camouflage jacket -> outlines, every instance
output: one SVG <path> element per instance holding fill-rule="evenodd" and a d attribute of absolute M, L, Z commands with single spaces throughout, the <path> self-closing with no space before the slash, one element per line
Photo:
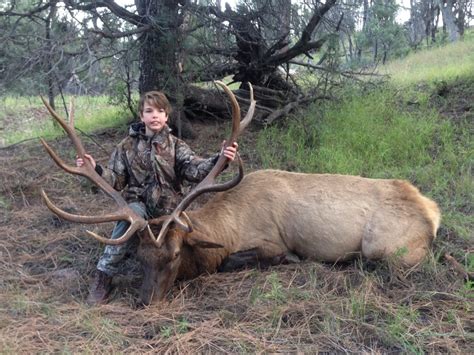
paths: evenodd
<path fill-rule="evenodd" d="M 121 191 L 124 198 L 129 202 L 139 201 L 144 203 L 150 216 L 155 217 L 166 214 L 170 214 L 182 197 L 182 183 L 185 179 L 190 182 L 199 182 L 204 178 L 216 163 L 218 154 L 206 159 L 197 156 L 186 143 L 171 134 L 167 125 L 160 132 L 151 137 L 145 135 L 145 126 L 142 122 L 130 125 L 129 136 L 117 145 L 111 156 L 107 167 L 97 166 L 96 171 L 117 190 Z"/>

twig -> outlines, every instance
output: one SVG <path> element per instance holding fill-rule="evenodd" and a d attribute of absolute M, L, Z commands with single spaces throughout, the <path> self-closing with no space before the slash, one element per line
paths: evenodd
<path fill-rule="evenodd" d="M 24 143 L 34 140 L 37 140 L 41 137 L 37 136 L 31 138 L 25 139 L 7 146 L 1 147 L 0 146 L 0 150 L 7 150 Z M 88 138 L 102 150 L 107 154 L 111 154 L 99 143 L 90 135 L 86 133 L 80 129 L 76 127 L 75 129 Z"/>
<path fill-rule="evenodd" d="M 35 137 L 26 139 L 20 141 L 7 146 L 1 147 L 0 146 L 0 150 L 7 150 L 14 147 L 26 142 L 34 140 L 38 140 L 40 138 L 38 137 Z"/>
<path fill-rule="evenodd" d="M 324 96 L 312 97 L 309 96 L 301 98 L 298 100 L 294 102 L 292 102 L 283 107 L 282 109 L 276 110 L 271 114 L 264 119 L 263 121 L 264 125 L 270 125 L 274 121 L 280 117 L 284 115 L 286 115 L 291 111 L 297 107 L 307 104 L 309 102 L 318 100 L 325 99 L 329 100 L 332 99 L 331 97 L 322 95 Z"/>
<path fill-rule="evenodd" d="M 108 155 L 110 155 L 110 152 L 108 151 L 99 143 L 90 135 L 86 133 L 80 129 L 76 127 L 75 128 L 76 130 L 80 132 L 80 133 L 88 138 L 94 143 L 102 150 Z"/>
<path fill-rule="evenodd" d="M 467 281 L 471 281 L 474 280 L 474 273 L 466 271 L 464 267 L 453 257 L 448 253 L 445 253 L 444 256 L 446 260 L 450 262 L 455 271 L 462 275 Z"/>

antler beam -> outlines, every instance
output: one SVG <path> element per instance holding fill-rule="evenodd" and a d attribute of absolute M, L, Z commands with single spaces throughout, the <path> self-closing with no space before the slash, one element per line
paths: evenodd
<path fill-rule="evenodd" d="M 57 121 L 66 132 L 71 140 L 76 150 L 78 157 L 83 158 L 85 164 L 80 167 L 74 167 L 66 164 L 41 137 L 40 140 L 45 149 L 58 166 L 69 173 L 86 177 L 89 179 L 115 201 L 119 207 L 114 213 L 100 216 L 92 216 L 76 215 L 65 212 L 53 204 L 44 191 L 41 189 L 41 193 L 47 206 L 53 213 L 66 220 L 73 222 L 90 224 L 124 220 L 130 223 L 129 227 L 122 237 L 115 239 L 110 239 L 102 237 L 92 232 L 87 231 L 88 234 L 101 242 L 112 245 L 121 244 L 129 239 L 138 231 L 144 230 L 148 225 L 147 221 L 130 208 L 124 198 L 96 172 L 89 160 L 84 158 L 86 152 L 74 128 L 72 119 L 69 125 L 60 117 L 43 97 L 40 97 L 53 118 Z M 71 116 L 73 116 L 74 108 L 71 103 Z M 148 226 L 148 233 L 153 234 Z"/>

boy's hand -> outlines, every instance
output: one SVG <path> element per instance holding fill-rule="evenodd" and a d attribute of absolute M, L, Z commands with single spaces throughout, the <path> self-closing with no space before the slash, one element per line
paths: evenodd
<path fill-rule="evenodd" d="M 96 165 L 96 163 L 94 159 L 91 155 L 87 154 L 85 154 L 84 157 L 85 158 L 91 163 L 94 169 L 95 169 Z M 84 160 L 81 158 L 77 158 L 76 161 L 76 166 L 79 167 L 83 166 L 84 164 Z"/>
<path fill-rule="evenodd" d="M 237 151 L 238 147 L 238 143 L 236 142 L 224 149 L 224 148 L 226 141 L 223 141 L 222 146 L 222 152 L 227 159 L 232 162 L 233 161 L 234 161 Z"/>

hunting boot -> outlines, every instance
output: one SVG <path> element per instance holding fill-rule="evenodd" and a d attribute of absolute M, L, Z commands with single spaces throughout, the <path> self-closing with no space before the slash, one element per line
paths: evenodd
<path fill-rule="evenodd" d="M 112 277 L 108 275 L 103 271 L 97 270 L 92 281 L 90 285 L 88 298 L 87 299 L 87 303 L 91 305 L 96 305 L 105 304 L 112 288 Z"/>

